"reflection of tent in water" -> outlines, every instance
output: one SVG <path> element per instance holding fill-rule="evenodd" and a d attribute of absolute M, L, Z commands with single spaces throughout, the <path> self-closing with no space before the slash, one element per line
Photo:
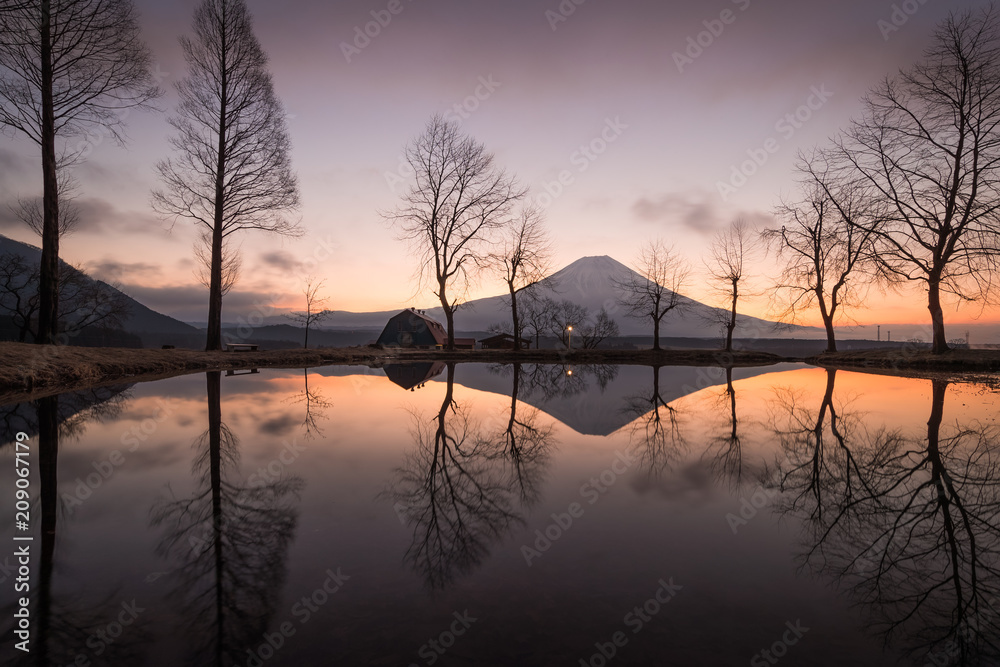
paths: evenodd
<path fill-rule="evenodd" d="M 446 364 L 442 362 L 425 362 L 412 364 L 392 364 L 384 366 L 383 370 L 391 381 L 405 389 L 413 390 L 439 375 L 445 370 Z"/>

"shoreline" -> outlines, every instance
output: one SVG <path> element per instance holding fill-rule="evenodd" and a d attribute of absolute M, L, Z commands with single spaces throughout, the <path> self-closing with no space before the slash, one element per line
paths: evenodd
<path fill-rule="evenodd" d="M 257 368 L 298 369 L 335 365 L 354 365 L 375 368 L 394 363 L 442 362 L 465 363 L 519 363 L 669 366 L 759 367 L 787 363 L 804 363 L 825 368 L 897 373 L 910 372 L 983 373 L 1000 372 L 1000 350 L 956 350 L 937 357 L 925 351 L 891 350 L 873 350 L 824 354 L 809 358 L 785 357 L 765 352 L 739 351 L 729 354 L 721 350 L 665 350 L 661 351 L 591 350 L 527 350 L 516 352 L 509 350 L 398 350 L 361 347 L 277 350 L 252 352 L 209 352 L 177 349 L 173 350 L 42 346 L 0 341 L 0 404 L 16 403 L 61 393 L 115 384 L 154 381 L 193 373 Z"/>

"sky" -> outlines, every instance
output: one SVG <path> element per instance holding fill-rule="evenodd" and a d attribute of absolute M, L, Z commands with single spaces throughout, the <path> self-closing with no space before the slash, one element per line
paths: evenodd
<path fill-rule="evenodd" d="M 794 164 L 797 152 L 824 144 L 861 112 L 860 97 L 883 78 L 917 62 L 948 11 L 982 5 L 969 0 L 846 0 L 836 3 L 794 0 L 534 0 L 352 0 L 279 3 L 249 0 L 257 35 L 269 58 L 276 91 L 285 105 L 302 200 L 300 238 L 288 239 L 250 231 L 239 238 L 244 259 L 241 283 L 226 297 L 224 318 L 230 321 L 264 303 L 287 309 L 303 307 L 302 287 L 309 274 L 324 280 L 330 308 L 357 312 L 437 305 L 432 294 L 414 281 L 415 259 L 381 215 L 398 205 L 405 186 L 399 169 L 403 149 L 434 113 L 446 113 L 489 149 L 544 209 L 558 269 L 583 256 L 608 255 L 631 265 L 643 241 L 659 237 L 677 246 L 698 270 L 712 235 L 740 216 L 764 226 L 781 198 L 795 195 Z M 198 234 L 191 222 L 161 220 L 149 205 L 156 163 L 170 155 L 168 118 L 177 102 L 173 87 L 186 73 L 177 37 L 188 34 L 196 1 L 136 1 L 164 96 L 157 103 L 161 111 L 129 114 L 126 147 L 97 134 L 89 161 L 76 168 L 84 224 L 61 244 L 62 257 L 101 278 L 120 283 L 129 294 L 154 309 L 190 322 L 206 320 L 207 291 L 196 282 L 192 247 Z M 40 161 L 35 146 L 14 137 L 0 137 L 0 234 L 38 244 L 3 205 L 41 193 Z M 925 295 L 916 289 L 873 299 L 870 308 L 854 315 L 860 323 L 925 322 Z M 722 191 L 734 168 L 767 145 L 778 147 L 740 187 Z M 501 294 L 504 285 L 492 276 L 482 276 L 471 296 Z M 760 258 L 754 266 L 763 293 L 774 259 Z M 767 316 L 767 299 L 762 296 L 745 308 L 750 315 Z M 949 322 L 966 321 L 980 311 L 950 309 Z M 689 295 L 709 301 L 703 279 L 694 280 Z M 986 311 L 982 321 L 997 322 L 997 311 Z"/>

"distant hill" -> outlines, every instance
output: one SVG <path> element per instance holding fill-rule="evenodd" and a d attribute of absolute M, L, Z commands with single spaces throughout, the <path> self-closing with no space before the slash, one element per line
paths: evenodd
<path fill-rule="evenodd" d="M 123 330 L 140 338 L 144 347 L 158 347 L 164 344 L 172 344 L 187 347 L 200 347 L 204 345 L 204 333 L 193 327 L 180 321 L 152 310 L 134 299 L 125 294 L 130 306 L 130 315 L 123 323 Z M 29 262 L 35 264 L 40 262 L 41 252 L 39 248 L 0 235 L 0 254 L 11 253 L 19 255 Z M 116 289 L 108 284 L 107 289 Z M 63 261 L 62 266 L 68 266 Z"/>

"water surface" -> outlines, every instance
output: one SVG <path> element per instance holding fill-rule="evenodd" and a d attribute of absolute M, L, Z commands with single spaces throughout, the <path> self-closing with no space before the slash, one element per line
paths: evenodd
<path fill-rule="evenodd" d="M 27 432 L 32 452 L 32 656 L 25 662 L 8 641 L 2 651 L 11 664 L 210 665 L 768 665 L 997 664 L 1000 617 L 1000 455 L 995 384 L 900 378 L 789 365 L 765 369 L 521 366 L 421 364 L 383 369 L 333 368 L 234 375 L 212 373 L 72 394 L 2 408 L 1 479 L 14 488 L 14 434 Z M 11 574 L 1 571 L 0 607 L 14 609 Z M 0 512 L 6 535 L 16 533 L 13 505 L 5 501 Z"/>

